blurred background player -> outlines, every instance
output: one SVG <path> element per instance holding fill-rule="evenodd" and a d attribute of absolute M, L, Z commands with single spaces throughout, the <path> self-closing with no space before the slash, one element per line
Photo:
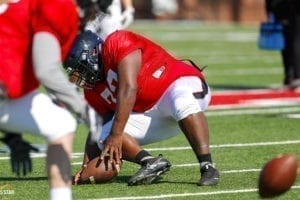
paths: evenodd
<path fill-rule="evenodd" d="M 132 0 L 108 0 L 107 3 L 110 4 L 107 8 L 101 9 L 101 11 L 96 14 L 96 18 L 91 20 L 87 22 L 87 24 L 84 29 L 87 30 L 91 30 L 91 31 L 96 33 L 103 39 L 104 39 L 111 33 L 116 30 L 119 30 L 127 28 L 134 20 L 134 13 L 135 11 L 133 5 Z"/>
<path fill-rule="evenodd" d="M 142 36 L 125 30 L 119 30 L 109 35 L 104 42 L 95 34 L 90 31 L 82 33 L 75 41 L 64 66 L 73 82 L 84 89 L 85 98 L 103 118 L 105 123 L 100 134 L 98 156 L 103 160 L 105 155 L 109 155 L 110 160 L 118 164 L 123 159 L 140 163 L 141 159 L 150 155 L 139 155 L 141 151 L 140 145 L 148 144 L 169 138 L 183 132 L 191 146 L 199 162 L 201 175 L 198 185 L 203 186 L 217 185 L 219 181 L 219 174 L 212 161 L 209 145 L 209 130 L 204 112 L 210 102 L 211 94 L 201 70 L 193 64 L 189 65 L 171 56 L 163 48 Z M 144 183 L 148 176 L 152 175 L 153 169 L 161 165 L 161 172 L 168 168 L 167 161 L 162 162 L 158 159 L 158 163 L 146 162 L 138 172 L 129 179 L 128 184 L 133 185 Z M 84 159 L 83 166 L 88 164 L 91 159 Z"/>
<path fill-rule="evenodd" d="M 201 19 L 202 11 L 200 8 L 200 4 L 198 0 L 170 0 L 166 1 L 156 0 L 152 0 L 151 3 L 152 7 L 151 10 L 156 20 L 171 20 L 175 19 L 180 20 L 178 19 L 193 20 L 197 20 Z"/>
<path fill-rule="evenodd" d="M 31 133 L 45 138 L 48 142 L 47 159 L 46 163 L 50 189 L 50 199 L 62 199 L 67 200 L 72 198 L 71 190 L 70 169 L 70 157 L 72 150 L 73 138 L 77 123 L 73 116 L 66 108 L 87 122 L 87 106 L 83 99 L 74 86 L 69 82 L 61 69 L 62 61 L 66 56 L 69 49 L 78 32 L 79 24 L 77 6 L 72 0 L 54 0 L 50 1 L 34 0 L 13 1 L 5 0 L 0 3 L 0 22 L 1 26 L 0 33 L 1 56 L 0 65 L 0 130 L 7 134 L 14 133 Z M 14 150 L 20 143 L 12 142 L 18 135 L 10 136 L 1 140 Z M 97 4 L 87 1 L 83 1 L 84 8 L 90 6 L 96 8 Z M 15 156 L 19 156 L 18 151 L 11 151 L 11 160 L 15 160 Z M 44 87 L 49 95 L 38 91 L 40 85 Z M 59 106 L 54 102 L 50 96 L 56 97 L 57 102 L 64 105 L 64 107 Z M 25 167 L 22 169 L 30 169 L 30 167 Z"/>
<path fill-rule="evenodd" d="M 175 19 L 178 17 L 178 4 L 177 0 L 170 0 L 166 1 L 156 0 L 152 0 L 152 12 L 156 19 L 160 20 L 164 20 Z"/>
<path fill-rule="evenodd" d="M 283 30 L 285 41 L 285 48 L 281 52 L 282 60 L 284 68 L 284 76 L 283 85 L 288 88 L 294 89 L 300 87 L 300 2 L 297 0 L 265 0 L 266 12 L 268 16 L 274 15 L 275 19 L 282 24 L 284 28 Z"/>

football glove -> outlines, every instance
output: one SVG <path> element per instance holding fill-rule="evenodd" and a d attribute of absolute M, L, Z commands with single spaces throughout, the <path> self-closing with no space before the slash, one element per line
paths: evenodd
<path fill-rule="evenodd" d="M 132 22 L 133 24 L 134 19 L 134 15 L 135 11 L 133 7 L 129 7 L 131 8 L 127 8 L 123 11 L 122 16 L 122 25 L 124 29 L 128 27 Z"/>
<path fill-rule="evenodd" d="M 26 177 L 27 173 L 32 171 L 32 162 L 30 156 L 30 151 L 38 152 L 39 150 L 35 147 L 34 147 L 29 143 L 25 141 L 22 139 L 22 135 L 18 134 L 10 133 L 6 133 L 4 138 L 1 138 L 0 140 L 6 144 L 10 149 L 10 158 L 11 168 L 13 173 L 16 173 L 17 176 L 20 176 L 21 172 Z"/>

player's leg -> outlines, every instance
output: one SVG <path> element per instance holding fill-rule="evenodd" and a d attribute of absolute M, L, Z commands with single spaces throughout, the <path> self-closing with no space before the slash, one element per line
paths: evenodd
<path fill-rule="evenodd" d="M 53 103 L 51 99 L 47 96 L 43 94 L 39 94 L 33 99 L 32 104 L 31 112 L 34 119 L 38 128 L 40 133 L 46 138 L 48 142 L 47 161 L 46 165 L 49 178 L 50 190 L 50 199 L 72 199 L 71 190 L 71 169 L 70 162 L 72 150 L 73 139 L 77 124 L 71 113 Z"/>
<path fill-rule="evenodd" d="M 62 108 L 55 105 L 49 97 L 36 91 L 35 91 L 17 100 L 11 100 L 0 108 L 0 127 L 8 131 L 32 133 L 44 137 L 48 141 L 49 147 L 47 155 L 47 168 L 49 176 L 50 194 L 50 199 L 59 199 L 60 197 L 64 199 L 71 199 L 70 176 L 70 155 L 72 147 L 73 137 L 76 127 L 76 121 L 69 112 Z"/>
<path fill-rule="evenodd" d="M 161 102 L 164 105 L 162 106 L 167 112 L 167 108 L 171 110 L 169 111 L 174 118 L 175 118 L 190 144 L 199 162 L 201 170 L 201 178 L 198 185 L 216 185 L 219 181 L 219 174 L 213 165 L 209 147 L 209 130 L 207 122 L 205 117 L 204 112 L 208 105 L 211 97 L 210 92 L 208 86 L 197 77 L 184 77 L 175 81 L 168 89 L 163 98 Z"/>
<path fill-rule="evenodd" d="M 187 117 L 179 121 L 179 124 L 181 129 L 185 135 L 187 139 L 191 145 L 193 150 L 196 154 L 197 155 L 205 154 L 209 154 L 210 153 L 209 146 L 209 133 L 207 124 L 206 119 L 203 113 L 202 112 L 198 112 L 198 113 L 188 115 Z"/>
<path fill-rule="evenodd" d="M 292 56 L 293 62 L 294 76 L 292 81 L 290 85 L 293 88 L 300 88 L 300 58 L 299 60 L 300 52 L 300 13 L 298 13 L 299 11 L 297 10 L 297 13 L 294 13 L 294 21 L 292 24 L 293 27 L 294 25 L 293 40 L 293 50 Z"/>
<path fill-rule="evenodd" d="M 122 150 L 122 159 L 127 161 L 134 162 L 140 164 L 141 164 L 142 160 L 143 159 L 147 157 L 145 156 L 150 156 L 150 155 L 147 151 L 143 150 L 141 146 L 138 143 L 136 139 L 125 133 L 123 137 Z M 141 152 L 145 152 L 144 153 L 140 153 L 144 155 L 139 156 L 137 155 Z"/>
<path fill-rule="evenodd" d="M 199 112 L 197 113 L 188 115 L 187 117 L 179 121 L 179 124 L 182 130 L 190 144 L 200 164 L 201 170 L 201 178 L 198 183 L 198 185 L 216 185 L 219 181 L 219 172 L 215 169 L 213 165 L 209 147 L 209 132 L 208 127 L 204 113 Z"/>
<path fill-rule="evenodd" d="M 290 87 L 291 82 L 294 78 L 293 60 L 293 32 L 292 27 L 290 23 L 284 25 L 283 34 L 284 32 L 285 44 L 285 48 L 281 51 L 281 55 L 284 69 L 284 76 L 283 85 L 288 88 L 289 87 Z"/>
<path fill-rule="evenodd" d="M 141 148 L 136 139 L 131 136 L 125 133 L 125 137 L 123 139 L 123 144 L 122 148 L 123 156 L 124 159 L 141 165 L 141 167 L 128 181 L 128 185 L 130 186 L 134 185 L 147 184 L 151 184 L 157 181 L 161 175 L 168 171 L 171 167 L 171 163 L 160 155 L 156 157 L 152 156 L 149 152 Z"/>
<path fill-rule="evenodd" d="M 47 171 L 49 179 L 50 189 L 51 187 L 50 194 L 50 199 L 71 199 L 71 190 L 70 192 L 71 181 L 70 176 L 71 172 L 70 161 L 70 157 L 72 150 L 72 143 L 74 134 L 70 133 L 59 138 L 53 141 L 49 142 L 48 146 L 47 157 Z"/>

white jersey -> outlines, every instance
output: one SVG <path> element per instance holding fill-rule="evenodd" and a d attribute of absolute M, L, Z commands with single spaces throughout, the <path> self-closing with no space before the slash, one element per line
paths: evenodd
<path fill-rule="evenodd" d="M 134 10 L 132 7 L 126 8 L 122 11 L 122 5 L 121 0 L 113 0 L 111 5 L 107 8 L 107 13 L 100 12 L 95 19 L 86 24 L 85 30 L 89 30 L 98 34 L 103 40 L 111 33 L 117 30 L 124 29 L 128 27 L 133 21 L 134 17 Z"/>
<path fill-rule="evenodd" d="M 167 14 L 175 14 L 177 12 L 178 8 L 178 4 L 177 0 L 169 0 L 165 1 L 161 0 L 152 0 L 152 11 L 154 15 L 159 16 Z"/>
<path fill-rule="evenodd" d="M 122 14 L 122 9 L 121 0 L 113 0 L 111 5 L 108 7 L 107 11 L 109 14 L 110 15 L 114 17 L 112 18 L 119 19 L 121 22 Z"/>

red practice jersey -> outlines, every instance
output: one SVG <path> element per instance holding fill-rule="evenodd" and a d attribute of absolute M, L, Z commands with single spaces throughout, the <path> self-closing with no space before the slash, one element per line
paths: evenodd
<path fill-rule="evenodd" d="M 75 3 L 71 0 L 10 0 L 5 4 L 0 4 L 0 11 L 0 82 L 5 85 L 8 93 L 8 97 L 12 99 L 20 97 L 39 87 L 39 84 L 34 74 L 32 63 L 32 45 L 33 35 L 38 32 L 48 32 L 54 35 L 59 41 L 61 48 L 61 59 L 65 58 L 72 43 L 76 36 L 78 28 L 79 21 Z M 44 59 L 47 59 L 46 54 Z"/>
<path fill-rule="evenodd" d="M 102 46 L 102 52 L 101 54 L 106 76 L 106 81 L 98 82 L 92 90 L 85 90 L 85 96 L 90 105 L 91 105 L 101 114 L 115 110 L 116 100 L 118 88 L 117 69 L 119 64 L 124 57 L 134 51 L 140 49 L 142 56 L 142 65 L 137 78 L 138 90 L 136 100 L 133 111 L 138 112 L 143 112 L 149 109 L 157 102 L 164 92 L 173 81 L 183 76 L 197 76 L 204 80 L 204 78 L 199 69 L 176 59 L 160 46 L 140 35 L 130 32 L 131 31 L 120 30 L 109 35 Z"/>

